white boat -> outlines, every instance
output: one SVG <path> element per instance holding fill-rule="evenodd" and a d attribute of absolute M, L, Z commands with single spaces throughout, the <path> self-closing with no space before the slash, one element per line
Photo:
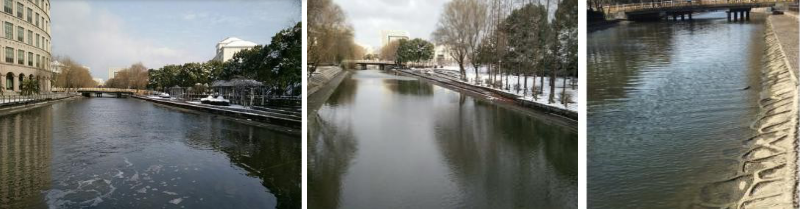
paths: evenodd
<path fill-rule="evenodd" d="M 158 95 L 160 96 L 158 97 L 165 98 L 170 98 L 170 95 L 167 93 L 162 93 Z"/>
<path fill-rule="evenodd" d="M 209 96 L 205 98 L 200 99 L 201 103 L 203 104 L 207 104 L 224 106 L 228 106 L 230 105 L 230 101 L 226 99 L 224 99 L 224 97 L 220 95 L 215 98 L 214 96 Z"/>

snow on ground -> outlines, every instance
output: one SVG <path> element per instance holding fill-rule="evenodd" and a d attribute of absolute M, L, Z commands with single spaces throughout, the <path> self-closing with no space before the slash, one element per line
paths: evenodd
<path fill-rule="evenodd" d="M 526 100 L 550 106 L 552 106 L 577 112 L 578 110 L 578 103 L 581 99 L 582 95 L 579 94 L 577 85 L 573 89 L 568 79 L 567 81 L 566 92 L 570 97 L 571 102 L 566 106 L 560 103 L 561 93 L 563 89 L 563 78 L 556 78 L 556 93 L 555 97 L 556 103 L 549 104 L 550 89 L 549 82 L 549 77 L 545 77 L 544 82 L 544 90 L 534 98 L 532 91 L 532 85 L 536 79 L 537 92 L 541 86 L 541 77 L 528 77 L 528 87 L 526 92 L 524 89 L 525 78 L 512 75 L 508 75 L 508 83 L 509 89 L 505 89 L 506 83 L 505 76 L 501 81 L 503 84 L 503 89 L 494 88 L 504 92 L 516 95 Z M 481 86 L 492 88 L 484 81 L 489 78 L 487 69 L 484 67 L 479 68 L 481 84 L 477 85 L 475 82 L 476 76 L 474 68 L 469 67 L 465 69 L 467 79 L 466 84 Z M 431 73 L 437 73 L 440 75 L 457 78 L 459 77 L 459 70 L 458 66 L 445 66 L 446 67 L 437 70 L 429 69 L 424 69 Z M 519 90 L 514 86 L 519 84 Z"/>

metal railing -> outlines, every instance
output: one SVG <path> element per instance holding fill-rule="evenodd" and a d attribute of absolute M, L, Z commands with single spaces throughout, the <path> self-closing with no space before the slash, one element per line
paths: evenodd
<path fill-rule="evenodd" d="M 792 2 L 795 0 L 693 0 L 689 1 L 685 0 L 675 0 L 673 1 L 658 1 L 635 3 L 626 4 L 604 5 L 603 9 L 606 14 L 621 12 L 628 12 L 648 9 L 671 8 L 681 7 L 700 6 L 744 6 L 762 3 L 769 3 Z"/>
<path fill-rule="evenodd" d="M 66 98 L 71 96 L 75 96 L 75 94 L 65 93 L 44 93 L 46 94 L 23 95 L 0 95 L 0 106 L 21 103 L 35 102 L 49 100 Z"/>
<path fill-rule="evenodd" d="M 215 90 L 210 90 L 203 92 L 193 91 L 188 88 L 173 87 L 168 89 L 166 93 L 170 94 L 171 98 L 187 101 L 198 101 L 211 95 L 220 95 L 229 100 L 231 104 L 240 105 L 246 107 L 300 107 L 302 104 L 302 100 L 300 96 L 287 96 L 271 94 L 270 88 L 262 87 L 227 88 L 223 88 Z"/>
<path fill-rule="evenodd" d="M 146 95 L 151 94 L 152 91 L 148 90 L 131 89 L 111 88 L 53 88 L 53 90 L 51 91 L 58 92 L 97 92 L 110 93 L 127 92 L 139 95 Z"/>

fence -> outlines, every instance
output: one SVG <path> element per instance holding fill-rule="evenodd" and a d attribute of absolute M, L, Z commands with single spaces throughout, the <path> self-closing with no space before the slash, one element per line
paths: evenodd
<path fill-rule="evenodd" d="M 46 94 L 22 95 L 0 95 L 0 106 L 21 103 L 25 103 L 42 101 L 58 99 L 67 98 L 76 94 L 62 93 L 48 93 Z"/>
<path fill-rule="evenodd" d="M 604 12 L 608 14 L 619 12 L 628 12 L 636 10 L 651 9 L 674 7 L 703 6 L 701 5 L 737 5 L 735 4 L 746 5 L 760 3 L 770 3 L 793 2 L 793 0 L 673 0 L 655 0 L 653 1 L 636 3 L 624 4 L 604 5 L 603 8 Z"/>
<path fill-rule="evenodd" d="M 172 97 L 186 101 L 198 101 L 211 95 L 220 95 L 229 100 L 231 104 L 239 105 L 247 107 L 279 107 L 300 108 L 302 100 L 299 96 L 275 95 L 271 88 L 265 87 L 218 87 L 211 90 L 195 91 L 191 88 L 175 87 L 167 89 L 167 93 Z"/>

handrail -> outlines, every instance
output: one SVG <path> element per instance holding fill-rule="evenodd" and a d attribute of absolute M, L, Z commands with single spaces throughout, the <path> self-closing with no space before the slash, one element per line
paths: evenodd
<path fill-rule="evenodd" d="M 71 94 L 65 93 L 47 93 L 45 94 L 23 95 L 0 95 L 0 106 L 7 104 L 11 104 L 25 102 L 32 102 L 48 100 L 65 98 L 71 96 Z"/>
<path fill-rule="evenodd" d="M 683 0 L 665 1 L 660 1 L 646 2 L 625 4 L 603 5 L 602 7 L 605 13 L 609 14 L 610 13 L 625 12 L 648 9 L 669 8 L 697 6 L 708 6 L 719 5 L 742 6 L 765 3 L 793 2 L 793 0 Z"/>

